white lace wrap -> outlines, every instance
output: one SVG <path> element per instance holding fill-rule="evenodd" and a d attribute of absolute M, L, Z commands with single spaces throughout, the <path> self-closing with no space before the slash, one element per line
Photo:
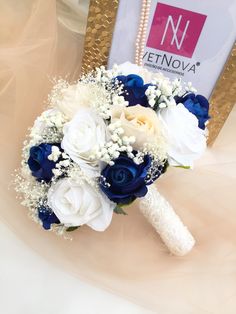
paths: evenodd
<path fill-rule="evenodd" d="M 154 185 L 151 185 L 148 192 L 145 197 L 141 198 L 139 204 L 140 210 L 147 219 L 155 229 L 162 239 L 172 254 L 179 256 L 182 256 L 190 252 L 194 245 L 195 241 L 193 237 L 187 228 L 176 214 L 171 206 L 163 196 L 161 196 Z"/>

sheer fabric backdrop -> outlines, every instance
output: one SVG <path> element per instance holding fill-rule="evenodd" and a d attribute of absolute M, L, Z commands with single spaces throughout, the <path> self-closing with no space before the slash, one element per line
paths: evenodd
<path fill-rule="evenodd" d="M 1 149 L 0 204 L 0 218 L 22 239 L 34 250 L 44 257 L 67 271 L 152 309 L 157 313 L 176 314 L 222 313 L 233 314 L 236 310 L 236 198 L 235 190 L 236 182 L 236 144 L 235 140 L 236 124 L 236 109 L 232 113 L 215 144 L 198 163 L 193 171 L 172 169 L 158 181 L 157 186 L 160 191 L 174 206 L 177 212 L 193 233 L 197 241 L 197 245 L 189 255 L 183 258 L 174 257 L 170 255 L 152 228 L 134 205 L 128 211 L 128 217 L 115 215 L 112 224 L 106 232 L 98 234 L 85 226 L 73 234 L 73 241 L 67 241 L 49 232 L 45 232 L 27 218 L 27 210 L 20 206 L 10 185 L 11 175 L 19 164 L 21 146 L 28 127 L 39 113 L 45 108 L 45 101 L 51 86 L 50 79 L 55 76 L 67 76 L 72 81 L 79 77 L 83 45 L 84 31 L 78 28 L 79 23 L 66 23 L 60 6 L 58 6 L 59 24 L 56 13 L 56 4 L 54 0 L 10 0 L 6 1 L 0 0 L 0 145 Z"/>

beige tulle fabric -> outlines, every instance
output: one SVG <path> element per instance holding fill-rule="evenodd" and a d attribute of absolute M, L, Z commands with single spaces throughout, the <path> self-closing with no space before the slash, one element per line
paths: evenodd
<path fill-rule="evenodd" d="M 67 271 L 152 309 L 155 313 L 170 314 L 198 314 L 209 313 L 232 314 L 236 313 L 236 143 L 235 139 L 236 129 L 236 110 L 233 110 L 214 147 L 209 149 L 193 170 L 171 169 L 157 182 L 157 188 L 174 206 L 176 211 L 193 234 L 197 242 L 192 252 L 185 257 L 175 257 L 169 254 L 158 235 L 142 215 L 135 204 L 128 210 L 128 216 L 115 215 L 111 225 L 105 233 L 95 232 L 85 226 L 73 234 L 73 241 L 67 241 L 52 233 L 43 231 L 33 222 L 27 218 L 27 210 L 18 204 L 10 184 L 11 174 L 19 164 L 21 146 L 27 128 L 44 107 L 44 101 L 51 86 L 50 79 L 55 75 L 68 76 L 72 81 L 79 75 L 83 41 L 83 36 L 77 32 L 72 32 L 62 24 L 57 22 L 55 1 L 49 0 L 0 1 L 0 146 L 1 150 L 0 203 L 0 219 L 10 226 L 13 231 L 34 250 L 57 266 L 61 267 Z"/>
<path fill-rule="evenodd" d="M 58 21 L 68 29 L 72 31 L 73 32 L 83 35 L 85 35 L 86 31 L 87 20 L 89 4 L 89 0 L 57 0 L 57 15 Z"/>

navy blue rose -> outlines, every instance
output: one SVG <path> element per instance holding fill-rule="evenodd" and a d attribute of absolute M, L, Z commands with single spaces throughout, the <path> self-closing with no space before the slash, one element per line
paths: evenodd
<path fill-rule="evenodd" d="M 56 215 L 54 213 L 49 207 L 45 206 L 42 206 L 38 208 L 38 216 L 42 223 L 44 229 L 49 230 L 51 228 L 51 224 L 59 224 L 60 222 Z"/>
<path fill-rule="evenodd" d="M 190 93 L 183 97 L 178 97 L 176 100 L 177 103 L 182 103 L 190 112 L 196 116 L 198 120 L 198 127 L 204 130 L 205 128 L 205 123 L 210 119 L 209 112 L 209 103 L 207 99 L 204 96 L 200 95 L 196 95 L 192 93 Z"/>
<path fill-rule="evenodd" d="M 144 82 L 143 80 L 140 76 L 133 74 L 131 74 L 127 76 L 121 75 L 122 76 L 117 76 L 116 79 L 124 85 L 124 90 L 125 92 L 121 95 L 124 96 L 125 100 L 129 102 L 129 106 L 132 106 L 140 104 L 142 106 L 146 107 L 150 107 L 147 96 L 146 97 L 145 93 L 147 89 L 151 84 L 145 84 L 144 86 Z"/>
<path fill-rule="evenodd" d="M 126 154 L 122 153 L 115 161 L 115 163 L 113 166 L 107 165 L 104 169 L 101 174 L 104 179 L 105 177 L 105 183 L 101 183 L 100 186 L 102 190 L 107 196 L 109 199 L 118 204 L 127 204 L 133 201 L 138 197 L 143 197 L 147 192 L 147 188 L 145 179 L 148 173 L 151 163 L 151 157 L 147 155 L 144 157 L 144 161 L 138 165 L 130 158 Z"/>
<path fill-rule="evenodd" d="M 49 182 L 53 176 L 53 174 L 52 169 L 55 168 L 55 162 L 51 160 L 48 159 L 48 156 L 51 154 L 52 150 L 52 146 L 56 145 L 54 144 L 49 144 L 43 143 L 39 145 L 31 147 L 30 152 L 30 156 L 28 160 L 28 165 L 31 171 L 33 176 L 39 181 L 45 180 L 43 181 Z"/>

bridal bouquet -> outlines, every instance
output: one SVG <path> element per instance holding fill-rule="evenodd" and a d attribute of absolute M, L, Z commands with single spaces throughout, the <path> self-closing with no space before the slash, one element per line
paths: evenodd
<path fill-rule="evenodd" d="M 177 79 L 171 81 L 160 73 L 155 74 L 129 63 L 125 63 L 110 70 L 101 67 L 90 73 L 81 77 L 74 85 L 60 79 L 56 83 L 48 99 L 49 106 L 36 120 L 23 147 L 21 168 L 16 177 L 16 191 L 22 195 L 22 204 L 28 208 L 32 218 L 46 229 L 53 230 L 60 234 L 74 230 L 83 225 L 87 225 L 97 231 L 103 231 L 110 225 L 113 213 L 126 214 L 126 206 L 141 197 L 139 205 L 141 211 L 160 234 L 163 240 L 174 254 L 184 255 L 193 247 L 194 239 L 175 213 L 170 205 L 158 192 L 153 183 L 171 166 L 190 168 L 195 160 L 202 154 L 206 147 L 206 123 L 209 118 L 208 112 L 209 106 L 208 101 L 202 96 L 198 95 L 190 83 L 183 84 Z"/>

